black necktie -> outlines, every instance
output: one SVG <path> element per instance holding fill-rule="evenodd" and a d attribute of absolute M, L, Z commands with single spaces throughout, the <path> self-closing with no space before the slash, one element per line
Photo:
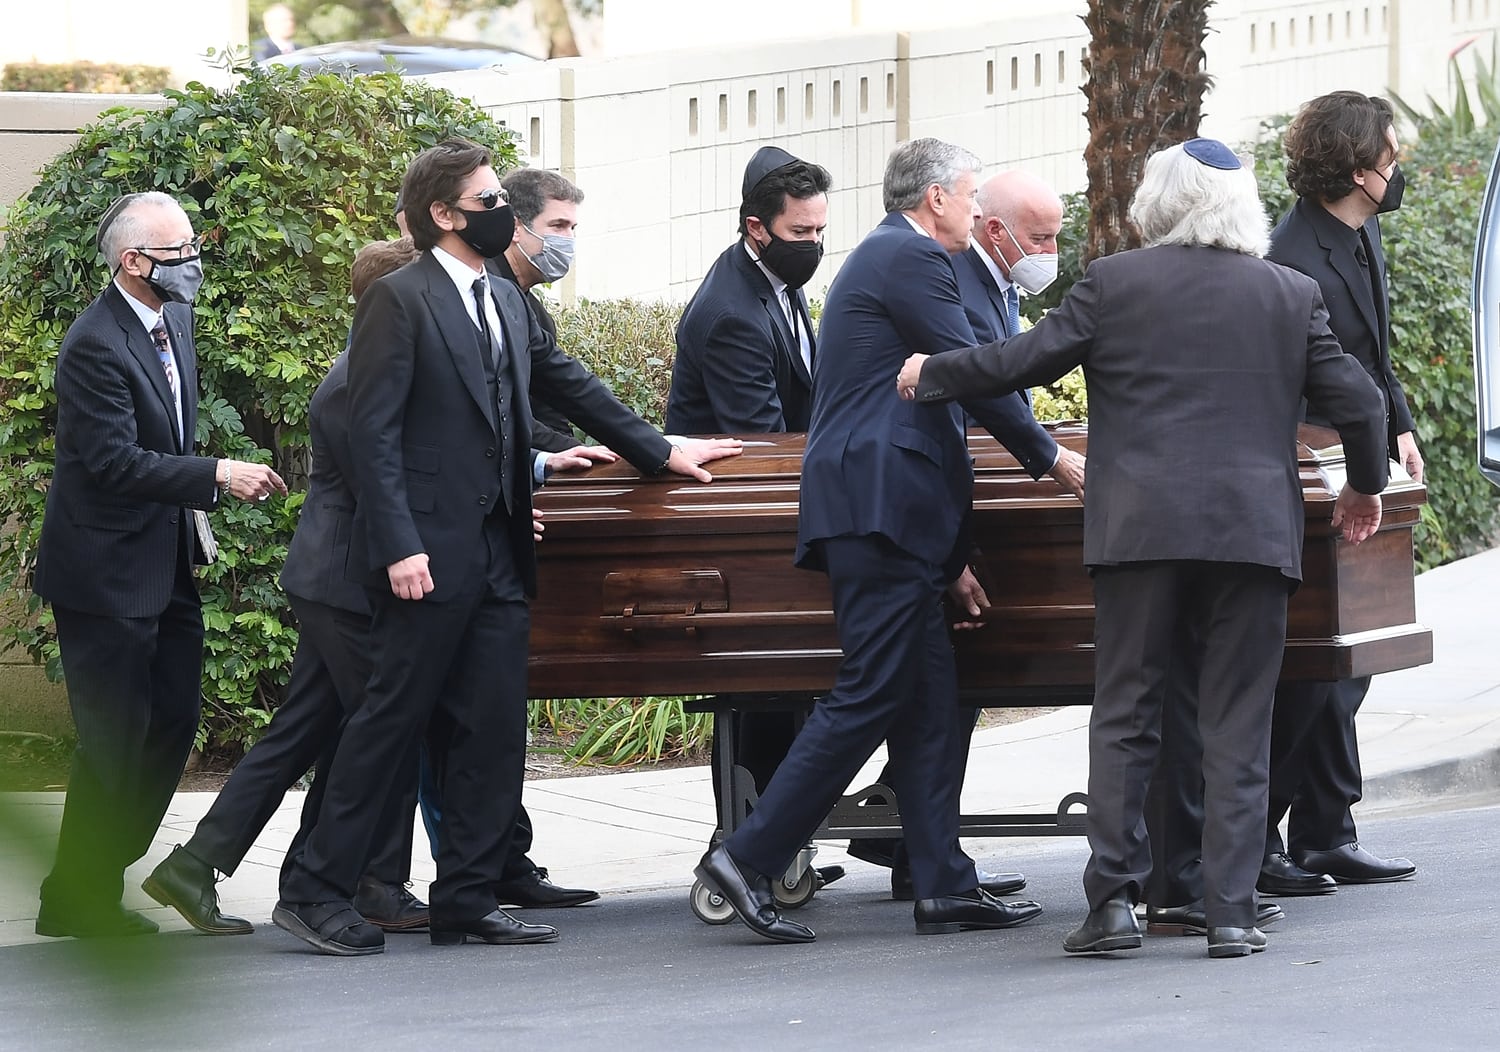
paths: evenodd
<path fill-rule="evenodd" d="M 475 302 L 481 344 L 488 349 L 493 364 L 498 372 L 500 359 L 500 353 L 498 343 L 488 324 L 485 302 L 488 295 L 488 287 L 483 276 L 475 279 L 471 287 Z"/>

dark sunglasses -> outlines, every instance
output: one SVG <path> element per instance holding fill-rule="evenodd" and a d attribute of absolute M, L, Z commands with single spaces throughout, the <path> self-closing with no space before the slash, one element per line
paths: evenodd
<path fill-rule="evenodd" d="M 491 210 L 504 203 L 508 203 L 508 192 L 502 188 L 490 188 L 476 194 L 464 195 L 458 198 L 459 201 L 468 200 L 474 200 L 479 202 L 484 210 Z"/>

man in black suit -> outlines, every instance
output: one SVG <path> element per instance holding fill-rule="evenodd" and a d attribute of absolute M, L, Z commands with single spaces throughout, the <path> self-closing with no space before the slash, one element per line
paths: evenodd
<path fill-rule="evenodd" d="M 684 309 L 676 330 L 676 351 L 665 421 L 669 434 L 750 434 L 807 430 L 810 418 L 812 377 L 816 341 L 803 288 L 821 263 L 831 177 L 822 166 L 798 159 L 778 147 L 762 147 L 751 159 L 743 176 L 738 240 L 719 256 Z"/>
<path fill-rule="evenodd" d="M 299 623 L 299 640 L 285 697 L 262 737 L 241 760 L 186 844 L 178 847 L 149 875 L 142 888 L 159 902 L 177 909 L 197 931 L 217 935 L 249 934 L 250 922 L 219 912 L 215 870 L 231 877 L 289 790 L 316 762 L 316 774 L 303 802 L 301 825 L 287 852 L 288 861 L 297 857 L 316 819 L 341 726 L 362 701 L 370 669 L 369 604 L 362 587 L 344 577 L 354 512 L 348 428 L 347 350 L 335 359 L 310 402 L 308 419 L 313 455 L 305 498 L 280 580 Z M 377 850 L 360 882 L 354 902 L 362 916 L 385 931 L 414 931 L 427 927 L 427 908 L 405 887 L 410 875 L 416 756 L 413 751 L 390 781 L 391 791 L 376 839 Z M 366 245 L 356 256 L 350 279 L 356 303 L 370 283 L 417 257 L 410 239 Z"/>
<path fill-rule="evenodd" d="M 831 287 L 821 324 L 812 414 L 803 462 L 797 564 L 828 572 L 844 658 L 832 692 L 820 699 L 753 811 L 734 833 L 704 856 L 696 876 L 727 899 L 743 922 L 764 938 L 786 942 L 812 942 L 812 930 L 778 914 L 769 884 L 802 848 L 850 780 L 883 739 L 890 749 L 889 775 L 899 803 L 911 871 L 916 929 L 923 935 L 1015 926 L 1041 913 L 1036 903 L 1005 904 L 984 891 L 958 840 L 961 732 L 954 662 L 941 600 L 945 590 L 974 618 L 987 603 L 968 563 L 963 524 L 972 502 L 972 470 L 960 412 L 932 411 L 891 398 L 887 377 L 912 351 L 966 347 L 976 342 L 960 301 L 952 256 L 967 244 L 974 215 L 978 161 L 970 152 L 932 138 L 899 145 L 888 160 L 882 191 L 888 216 L 851 254 Z"/>
<path fill-rule="evenodd" d="M 1345 441 L 1349 481 L 1337 498 L 1333 521 L 1355 543 L 1378 528 L 1385 466 L 1378 391 L 1332 336 L 1316 282 L 1265 261 L 1267 223 L 1250 173 L 1222 142 L 1198 138 L 1150 157 L 1129 214 L 1148 247 L 1096 260 L 1062 303 L 1029 332 L 999 345 L 910 360 L 897 380 L 902 395 L 926 403 L 1050 382 L 1081 363 L 1090 388 L 1090 432 L 1084 558 L 1095 580 L 1096 688 L 1090 731 L 1088 919 L 1063 942 L 1067 952 L 1099 952 L 1140 946 L 1134 910 L 1152 865 L 1143 819 L 1144 798 L 1160 744 L 1161 702 L 1181 624 L 1204 625 L 1198 695 L 1206 806 L 1202 870 L 1210 957 L 1248 956 L 1267 945 L 1256 923 L 1256 886 L 1267 802 L 1272 697 L 1284 641 L 1287 595 L 1300 579 L 1304 514 L 1295 453 L 1296 424 L 1304 394 L 1320 404 Z"/>
<path fill-rule="evenodd" d="M 264 465 L 195 455 L 197 370 L 190 305 L 202 280 L 201 243 L 183 209 L 168 194 L 127 194 L 106 211 L 96 242 L 114 280 L 71 326 L 59 352 L 54 381 L 57 397 L 56 452 L 36 564 L 34 588 L 52 607 L 77 739 L 54 868 L 43 883 L 36 932 L 48 936 L 134 935 L 157 931 L 155 923 L 121 905 L 124 869 L 145 853 L 174 792 L 199 724 L 203 626 L 192 566 L 209 561 L 214 549 L 204 509 L 214 508 L 222 492 L 245 501 L 287 491 L 279 475 Z"/>
<path fill-rule="evenodd" d="M 517 169 L 501 180 L 517 222 L 516 236 L 505 252 L 486 261 L 491 274 L 515 283 L 524 294 L 525 305 L 546 335 L 556 342 L 556 324 L 534 287 L 540 283 L 561 280 L 571 266 L 582 191 L 560 174 L 542 169 Z M 494 889 L 499 904 L 524 908 L 560 908 L 585 904 L 599 899 L 598 891 L 554 885 L 546 868 L 538 865 L 528 856 L 533 842 L 533 826 L 523 800 L 517 807 L 515 824 L 501 879 Z M 534 482 L 542 485 L 550 473 L 616 461 L 616 455 L 605 447 L 580 445 L 568 419 L 535 390 L 528 394 L 533 417 L 532 437 Z M 424 768 L 420 797 L 423 818 L 435 848 L 441 815 L 441 794 L 429 762 Z"/>
<path fill-rule="evenodd" d="M 427 727 L 446 802 L 429 913 L 433 944 L 546 942 L 558 937 L 555 928 L 518 922 L 497 907 L 493 886 L 500 879 L 522 784 L 526 717 L 527 596 L 534 592 L 536 576 L 527 449 L 531 418 L 525 394 L 533 385 L 646 472 L 670 471 L 710 481 L 700 462 L 738 452 L 738 443 L 703 444 L 694 454 L 673 444 L 618 403 L 586 370 L 561 353 L 535 322 L 514 284 L 488 281 L 485 260 L 503 253 L 511 241 L 515 222 L 486 149 L 458 139 L 423 151 L 409 166 L 402 189 L 409 229 L 422 257 L 371 286 L 356 310 L 351 343 L 348 394 L 356 506 L 349 571 L 366 582 L 372 609 L 373 668 L 364 704 L 346 726 L 331 767 L 323 805 L 302 854 L 285 872 L 273 921 L 327 954 L 361 955 L 383 951 L 384 938 L 349 903 L 371 848 L 390 776 L 410 742 Z"/>
<path fill-rule="evenodd" d="M 1299 198 L 1273 232 L 1269 258 L 1310 276 L 1319 284 L 1330 313 L 1329 325 L 1345 352 L 1353 356 L 1381 390 L 1389 453 L 1417 483 L 1423 480 L 1423 461 L 1416 441 L 1414 419 L 1391 363 L 1387 283 L 1378 216 L 1399 208 L 1405 183 L 1397 159 L 1399 148 L 1388 101 L 1341 90 L 1310 101 L 1297 115 L 1284 137 L 1288 182 Z M 1355 717 L 1371 683 L 1369 677 L 1330 683 L 1289 683 L 1278 689 L 1273 740 L 1271 797 L 1261 891 L 1280 894 L 1309 894 L 1332 890 L 1333 883 L 1379 883 L 1410 878 L 1417 869 L 1408 858 L 1380 858 L 1360 845 L 1350 807 L 1361 799 L 1362 785 Z M 1327 424 L 1327 410 L 1314 399 L 1306 406 L 1309 423 Z M 1288 836 L 1284 844 L 1277 827 L 1289 809 Z"/>

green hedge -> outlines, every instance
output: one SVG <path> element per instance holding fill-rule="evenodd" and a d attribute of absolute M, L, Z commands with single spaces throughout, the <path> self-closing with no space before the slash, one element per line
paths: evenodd
<path fill-rule="evenodd" d="M 165 90 L 169 82 L 171 70 L 167 67 L 143 65 L 101 64 L 89 62 L 52 63 L 17 62 L 6 64 L 0 78 L 0 90 L 21 92 L 157 94 Z"/>
<path fill-rule="evenodd" d="M 197 230 L 207 235 L 205 284 L 194 306 L 201 381 L 198 445 L 206 454 L 270 462 L 299 490 L 309 455 L 305 417 L 310 396 L 345 340 L 352 313 L 348 279 L 354 251 L 371 240 L 393 235 L 393 198 L 413 154 L 455 133 L 495 146 L 503 168 L 516 162 L 509 135 L 479 110 L 443 91 L 390 74 L 353 78 L 325 74 L 309 77 L 278 67 L 239 69 L 245 78 L 229 92 L 191 83 L 158 112 L 112 109 L 42 171 L 39 183 L 10 213 L 0 266 L 0 478 L 0 521 L 16 527 L 0 531 L 0 584 L 28 604 L 29 617 L 4 631 L 58 675 L 56 644 L 49 621 L 28 588 L 53 454 L 54 413 L 53 366 L 64 331 L 109 279 L 94 248 L 94 230 L 107 205 L 123 192 L 160 189 L 183 201 Z M 297 491 L 289 500 L 229 505 L 214 514 L 222 556 L 201 578 L 206 630 L 203 723 L 199 744 L 233 753 L 259 734 L 287 679 L 296 634 L 277 580 L 303 496 Z"/>

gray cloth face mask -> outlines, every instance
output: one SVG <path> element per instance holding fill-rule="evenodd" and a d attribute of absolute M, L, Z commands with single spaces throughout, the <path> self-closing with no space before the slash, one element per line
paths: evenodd
<path fill-rule="evenodd" d="M 191 303 L 202 285 L 204 274 L 200 256 L 177 260 L 160 260 L 146 253 L 140 253 L 153 263 L 151 274 L 144 281 L 165 301 L 187 304 Z"/>
<path fill-rule="evenodd" d="M 562 279 L 569 271 L 575 257 L 576 238 L 572 236 L 553 234 L 538 234 L 528 225 L 523 225 L 524 229 L 541 242 L 542 248 L 537 254 L 528 255 L 527 259 L 537 270 L 545 282 L 554 282 Z"/>

